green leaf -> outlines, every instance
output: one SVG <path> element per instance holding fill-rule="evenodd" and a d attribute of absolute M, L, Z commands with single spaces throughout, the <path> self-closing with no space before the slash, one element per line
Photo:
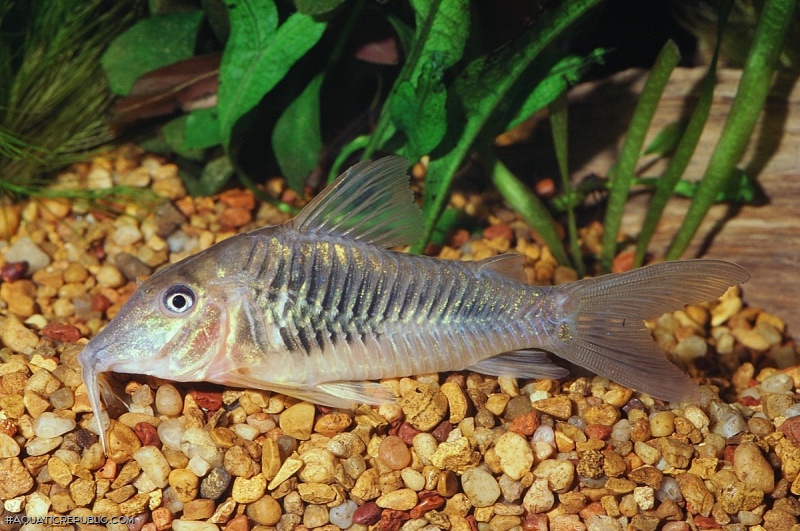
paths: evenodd
<path fill-rule="evenodd" d="M 257 105 L 267 93 L 279 83 L 294 64 L 312 47 L 317 43 L 327 25 L 323 22 L 318 22 L 313 17 L 299 13 L 292 14 L 276 31 L 277 11 L 272 1 L 240 0 L 237 4 L 228 4 L 231 27 L 231 33 L 222 60 L 220 71 L 220 85 L 218 93 L 218 102 L 222 142 L 225 147 L 229 147 L 233 129 L 238 119 Z"/>
<path fill-rule="evenodd" d="M 187 115 L 186 128 L 186 146 L 190 148 L 196 148 L 203 149 L 215 146 L 221 143 L 219 118 L 216 106 L 211 108 L 194 110 Z"/>
<path fill-rule="evenodd" d="M 434 55 L 438 55 L 443 68 L 448 68 L 460 60 L 463 55 L 470 28 L 470 9 L 469 2 L 465 0 L 411 0 L 415 15 L 417 25 L 416 40 L 421 46 L 414 61 L 415 69 L 412 73 L 413 78 L 424 66 L 424 60 Z"/>
<path fill-rule="evenodd" d="M 387 20 L 392 26 L 398 38 L 398 40 L 405 54 L 407 55 L 413 45 L 414 39 L 414 29 L 399 18 L 390 14 L 386 16 Z"/>
<path fill-rule="evenodd" d="M 340 150 L 331 167 L 328 174 L 327 181 L 328 184 L 332 183 L 340 174 L 343 170 L 343 167 L 348 158 L 356 152 L 366 148 L 370 141 L 370 135 L 360 135 L 349 142 Z"/>
<path fill-rule="evenodd" d="M 234 174 L 234 167 L 227 155 L 223 155 L 209 162 L 203 169 L 199 178 L 182 173 L 181 177 L 189 193 L 194 196 L 209 196 L 218 192 Z"/>
<path fill-rule="evenodd" d="M 576 56 L 568 56 L 560 60 L 553 66 L 542 80 L 538 82 L 528 97 L 519 108 L 514 117 L 506 127 L 506 130 L 512 129 L 551 103 L 568 88 L 578 82 L 591 65 L 601 62 L 606 50 L 596 49 L 586 57 Z"/>
<path fill-rule="evenodd" d="M 301 93 L 284 111 L 279 118 L 272 133 L 272 147 L 283 175 L 287 180 L 288 185 L 295 191 L 301 192 L 309 175 L 317 165 L 323 148 L 320 125 L 320 91 L 324 78 L 324 73 L 319 73 Z"/>
<path fill-rule="evenodd" d="M 194 52 L 197 32 L 204 15 L 202 11 L 195 11 L 154 16 L 140 21 L 113 41 L 101 58 L 101 63 L 108 78 L 111 90 L 117 95 L 127 95 L 137 79 L 148 72 L 192 56 Z"/>
<path fill-rule="evenodd" d="M 680 60 L 680 53 L 676 44 L 670 40 L 663 46 L 640 95 L 621 150 L 616 173 L 613 178 L 607 204 L 600 260 L 602 272 L 610 272 L 617 248 L 617 239 L 626 203 L 646 134 L 664 89 L 673 70 Z"/>
<path fill-rule="evenodd" d="M 551 127 L 551 132 L 563 190 L 568 202 L 567 219 L 569 250 L 573 266 L 581 277 L 585 276 L 585 271 L 579 242 L 574 200 L 576 195 L 569 177 L 568 152 L 568 113 L 567 94 L 566 89 L 550 104 L 549 114 Z"/>
<path fill-rule="evenodd" d="M 347 0 L 293 0 L 296 8 L 299 12 L 308 15 L 319 15 L 327 13 L 334 10 Z"/>
<path fill-rule="evenodd" d="M 701 86 L 700 95 L 665 171 L 657 183 L 655 192 L 648 205 L 647 213 L 638 238 L 634 260 L 634 267 L 641 266 L 644 262 L 648 246 L 654 234 L 669 199 L 673 194 L 695 150 L 709 114 L 713 100 L 718 60 L 725 30 L 734 0 L 722 0 L 718 6 L 717 40 L 711 60 Z"/>
<path fill-rule="evenodd" d="M 417 86 L 407 81 L 399 84 L 392 99 L 390 112 L 394 123 L 398 130 L 403 130 L 409 141 L 413 154 L 409 154 L 412 161 L 431 151 L 440 143 L 446 132 L 446 102 L 447 94 L 442 79 L 443 70 L 433 62 L 428 62 L 426 67 Z"/>
<path fill-rule="evenodd" d="M 187 115 L 182 115 L 172 120 L 163 126 L 161 131 L 165 143 L 169 146 L 170 150 L 192 160 L 202 160 L 203 155 L 203 151 L 199 149 L 191 149 L 186 146 L 186 123 Z"/>
<path fill-rule="evenodd" d="M 453 89 L 448 95 L 448 103 L 463 111 L 463 125 L 459 133 L 449 131 L 443 144 L 452 143 L 446 152 L 437 153 L 429 164 L 423 201 L 423 210 L 425 217 L 425 230 L 422 238 L 411 248 L 418 253 L 424 246 L 446 201 L 450 183 L 457 170 L 479 137 L 487 144 L 507 125 L 508 121 L 490 128 L 486 126 L 530 65 L 548 45 L 569 28 L 575 21 L 603 0 L 564 0 L 545 12 L 535 27 L 530 29 L 505 48 L 473 60 L 457 80 Z"/>
<path fill-rule="evenodd" d="M 523 220 L 531 226 L 542 238 L 558 262 L 565 265 L 569 263 L 568 257 L 556 228 L 556 224 L 550 213 L 540 199 L 534 194 L 488 149 L 482 153 L 491 169 L 492 181 L 507 202 L 519 213 Z"/>
<path fill-rule="evenodd" d="M 417 26 L 413 46 L 385 106 L 390 111 L 381 114 L 364 156 L 368 159 L 375 150 L 383 146 L 392 136 L 385 134 L 391 125 L 402 131 L 409 140 L 411 152 L 406 153 L 413 160 L 425 154 L 440 142 L 446 129 L 445 107 L 446 95 L 442 81 L 445 70 L 460 60 L 463 54 L 470 27 L 469 4 L 468 0 L 412 0 Z M 426 134 L 434 135 L 427 139 Z"/>
<path fill-rule="evenodd" d="M 162 129 L 162 133 L 166 142 L 175 152 L 194 160 L 201 160 L 203 156 L 203 150 L 220 144 L 219 124 L 216 107 L 205 109 L 200 109 L 174 119 L 167 123 Z"/>
<path fill-rule="evenodd" d="M 687 126 L 687 121 L 676 121 L 666 125 L 662 130 L 658 132 L 656 136 L 644 150 L 643 155 L 652 155 L 665 156 L 675 150 Z"/>
<path fill-rule="evenodd" d="M 670 245 L 666 258 L 671 260 L 679 258 L 687 248 L 718 194 L 734 174 L 736 166 L 746 147 L 761 113 L 772 82 L 775 69 L 789 25 L 795 19 L 793 15 L 797 7 L 797 0 L 767 0 L 764 4 L 738 88 L 719 139 L 699 186 L 681 226 Z"/>
<path fill-rule="evenodd" d="M 456 229 L 464 226 L 464 216 L 461 210 L 454 208 L 446 208 L 442 213 L 437 222 L 431 237 L 431 243 L 438 245 L 446 245 L 448 236 Z"/>
<path fill-rule="evenodd" d="M 724 188 L 718 193 L 714 199 L 715 203 L 733 202 L 734 203 L 752 203 L 755 199 L 757 193 L 757 189 L 750 178 L 742 171 L 737 169 L 735 171 L 738 177 L 729 179 Z M 695 196 L 697 192 L 700 182 L 694 181 L 680 180 L 675 187 L 674 194 L 691 198 Z"/>

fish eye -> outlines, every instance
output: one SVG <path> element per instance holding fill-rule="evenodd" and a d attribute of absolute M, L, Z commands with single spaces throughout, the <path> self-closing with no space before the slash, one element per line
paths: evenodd
<path fill-rule="evenodd" d="M 177 284 L 165 290 L 162 297 L 162 307 L 170 314 L 177 316 L 185 314 L 191 310 L 194 305 L 196 300 L 196 296 L 193 290 L 188 286 L 181 284 Z"/>

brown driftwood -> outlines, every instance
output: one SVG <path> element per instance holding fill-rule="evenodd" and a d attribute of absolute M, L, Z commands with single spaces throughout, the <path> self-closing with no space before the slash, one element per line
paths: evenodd
<path fill-rule="evenodd" d="M 719 258 L 739 263 L 750 271 L 753 279 L 744 286 L 745 301 L 778 315 L 788 323 L 790 333 L 800 338 L 800 314 L 797 310 L 800 297 L 800 143 L 800 84 L 795 76 L 782 75 L 777 78 L 748 149 L 739 166 L 749 175 L 757 177 L 765 196 L 758 204 L 741 206 L 717 205 L 710 212 L 684 258 L 696 257 Z M 571 170 L 577 179 L 591 172 L 604 176 L 615 160 L 638 95 L 643 85 L 646 73 L 639 70 L 629 70 L 602 81 L 577 85 L 570 93 L 570 136 Z M 701 178 L 725 122 L 740 76 L 739 71 L 725 70 L 720 72 L 710 117 L 685 177 L 692 180 Z M 673 74 L 653 122 L 647 142 L 667 124 L 688 116 L 693 107 L 704 69 L 677 69 Z M 674 198 L 669 204 L 649 250 L 657 257 L 662 257 L 689 205 L 689 199 Z M 633 195 L 629 201 L 622 229 L 633 237 L 638 232 L 646 211 L 649 195 Z M 662 165 L 646 170 L 647 175 L 659 175 Z"/>

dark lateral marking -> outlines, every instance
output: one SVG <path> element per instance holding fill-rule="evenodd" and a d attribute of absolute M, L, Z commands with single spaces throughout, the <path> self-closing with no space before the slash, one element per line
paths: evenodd
<path fill-rule="evenodd" d="M 311 254 L 312 258 L 310 272 L 310 278 L 307 279 L 309 286 L 306 295 L 306 300 L 307 304 L 312 305 L 317 298 L 323 273 L 322 274 L 320 263 L 320 248 L 313 248 Z"/>
<path fill-rule="evenodd" d="M 368 266 L 363 272 L 360 283 L 356 290 L 356 298 L 353 307 L 353 317 L 366 319 L 368 316 L 363 315 L 364 308 L 366 300 L 371 296 L 375 296 L 375 294 L 369 289 L 371 282 L 372 271 Z"/>
<path fill-rule="evenodd" d="M 355 271 L 351 264 L 348 264 L 345 268 L 344 280 L 340 296 L 337 302 L 337 309 L 340 315 L 346 314 L 348 303 L 354 295 L 354 283 Z"/>
<path fill-rule="evenodd" d="M 305 267 L 306 257 L 304 252 L 296 252 L 292 258 L 290 271 L 287 288 L 290 292 L 299 293 L 305 280 Z"/>
<path fill-rule="evenodd" d="M 286 261 L 283 256 L 278 256 L 276 260 L 276 267 L 275 274 L 272 281 L 272 287 L 276 289 L 284 289 L 288 283 L 287 274 L 287 266 Z M 266 264 L 267 260 L 262 263 Z"/>
<path fill-rule="evenodd" d="M 331 251 L 331 256 L 330 273 L 328 277 L 328 281 L 325 288 L 325 293 L 322 302 L 322 307 L 327 310 L 335 309 L 335 299 L 340 275 L 341 265 L 339 262 L 334 248 L 332 246 Z"/>
<path fill-rule="evenodd" d="M 400 288 L 403 281 L 402 276 L 396 276 L 392 282 L 391 288 L 388 294 L 388 299 L 382 315 L 382 320 L 387 320 L 401 296 L 408 296 L 408 291 L 402 294 L 400 292 Z"/>
<path fill-rule="evenodd" d="M 305 328 L 299 328 L 297 333 L 297 337 L 302 347 L 307 354 L 311 353 L 312 349 L 312 340 L 315 340 L 316 338 L 312 336 L 309 329 Z"/>
<path fill-rule="evenodd" d="M 297 341 L 292 334 L 288 327 L 281 327 L 279 330 L 284 345 L 288 351 L 293 352 L 299 350 L 300 346 Z"/>

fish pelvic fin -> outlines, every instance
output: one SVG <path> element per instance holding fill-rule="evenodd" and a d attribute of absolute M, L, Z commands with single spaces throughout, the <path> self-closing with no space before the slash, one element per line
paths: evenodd
<path fill-rule="evenodd" d="M 698 386 L 690 377 L 670 362 L 652 338 L 643 321 L 658 317 L 667 312 L 683 309 L 685 305 L 706 302 L 720 297 L 731 286 L 746 282 L 749 278 L 748 272 L 736 264 L 715 260 L 686 260 L 659 264 L 620 274 L 603 276 L 571 283 L 557 288 L 565 295 L 562 321 L 556 324 L 549 350 L 561 357 L 621 384 L 651 395 L 656 398 L 672 401 L 688 401 L 698 397 Z"/>

